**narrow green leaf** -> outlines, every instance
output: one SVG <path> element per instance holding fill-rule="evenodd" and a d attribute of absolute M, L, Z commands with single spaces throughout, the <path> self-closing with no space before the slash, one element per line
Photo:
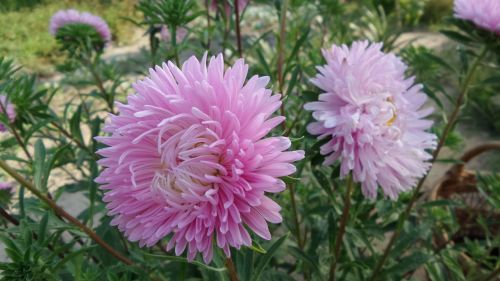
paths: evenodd
<path fill-rule="evenodd" d="M 77 139 L 79 141 L 83 143 L 83 138 L 80 127 L 81 119 L 82 105 L 79 105 L 77 109 L 73 115 L 70 120 L 70 131 L 73 137 Z"/>
<path fill-rule="evenodd" d="M 38 233 L 38 241 L 39 239 L 40 243 L 44 243 L 45 237 L 47 230 L 47 226 L 49 217 L 49 213 L 47 212 L 46 211 L 40 222 Z"/>
<path fill-rule="evenodd" d="M 287 234 L 278 239 L 269 249 L 265 255 L 260 258 L 253 275 L 252 280 L 255 281 L 261 280 L 260 277 L 264 270 L 267 265 L 276 252 L 280 247 L 287 239 L 289 237 L 289 233 L 287 233 Z"/>
<path fill-rule="evenodd" d="M 289 246 L 288 248 L 292 255 L 306 263 L 311 268 L 316 272 L 320 280 L 324 280 L 318 265 L 316 261 L 311 257 L 303 251 L 298 248 L 294 246 Z"/>
<path fill-rule="evenodd" d="M 385 270 L 383 274 L 386 276 L 385 280 L 389 279 L 389 276 L 398 276 L 402 275 L 406 273 L 417 269 L 425 263 L 432 257 L 427 254 L 422 252 L 416 252 L 408 256 L 404 257 L 398 262 L 389 268 Z"/>
<path fill-rule="evenodd" d="M 184 263 L 193 264 L 205 269 L 212 271 L 219 272 L 226 271 L 226 268 L 218 268 L 210 266 L 195 260 L 191 262 L 189 262 L 186 258 L 182 257 L 174 256 L 160 255 L 156 254 L 144 253 L 145 256 L 166 260 L 174 262 L 180 262 Z"/>
<path fill-rule="evenodd" d="M 45 147 L 41 139 L 38 139 L 35 144 L 34 163 L 34 178 L 35 186 L 39 189 L 45 192 L 46 190 L 46 186 L 43 186 L 44 178 L 43 180 L 44 175 L 44 171 L 46 152 Z"/>

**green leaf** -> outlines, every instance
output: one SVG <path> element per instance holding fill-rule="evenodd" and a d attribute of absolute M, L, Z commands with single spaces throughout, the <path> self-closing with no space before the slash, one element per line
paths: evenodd
<path fill-rule="evenodd" d="M 259 48 L 255 49 L 257 50 L 258 59 L 260 63 L 264 68 L 265 73 L 264 74 L 270 77 L 272 77 L 272 73 L 268 64 L 263 54 L 261 49 Z"/>
<path fill-rule="evenodd" d="M 292 76 L 290 77 L 285 96 L 289 96 L 292 92 L 294 88 L 298 81 L 298 75 L 301 70 L 300 67 L 300 65 L 297 65 L 292 73 Z"/>
<path fill-rule="evenodd" d="M 41 139 L 38 139 L 35 144 L 34 165 L 34 181 L 36 188 L 37 188 L 45 192 L 46 190 L 46 184 L 44 187 L 43 182 L 44 182 L 45 162 L 46 152 L 45 147 Z"/>
<path fill-rule="evenodd" d="M 308 29 L 304 32 L 302 32 L 302 34 L 300 38 L 298 39 L 291 52 L 287 60 L 287 64 L 289 64 L 292 59 L 297 55 L 301 47 L 306 41 L 308 37 L 310 30 L 310 28 L 306 28 Z"/>
<path fill-rule="evenodd" d="M 441 200 L 437 200 L 424 203 L 418 206 L 420 208 L 424 208 L 443 207 L 451 207 L 455 206 L 455 207 L 460 205 L 457 201 L 451 200 L 447 200 L 443 199 Z"/>
<path fill-rule="evenodd" d="M 455 31 L 449 30 L 442 30 L 440 32 L 449 38 L 460 43 L 468 45 L 469 44 L 474 41 L 472 39 L 462 34 Z"/>
<path fill-rule="evenodd" d="M 40 222 L 38 233 L 38 240 L 42 243 L 44 242 L 46 233 L 47 231 L 47 226 L 49 217 L 49 213 L 47 212 L 46 211 L 43 217 Z"/>
<path fill-rule="evenodd" d="M 218 268 L 210 266 L 195 260 L 191 262 L 189 262 L 186 258 L 182 257 L 174 256 L 160 255 L 156 254 L 144 253 L 145 256 L 152 257 L 157 259 L 161 259 L 170 261 L 175 262 L 179 262 L 197 265 L 198 266 L 204 269 L 212 271 L 219 272 L 226 271 L 226 268 Z"/>
<path fill-rule="evenodd" d="M 289 246 L 288 248 L 292 255 L 293 255 L 298 259 L 302 260 L 304 262 L 317 273 L 317 276 L 321 279 L 319 280 L 324 280 L 318 265 L 316 261 L 311 257 L 305 253 L 305 252 L 294 246 Z"/>
<path fill-rule="evenodd" d="M 287 233 L 287 234 L 278 239 L 269 249 L 265 255 L 260 258 L 255 269 L 254 274 L 252 278 L 253 281 L 256 281 L 261 280 L 260 277 L 264 270 L 267 265 L 276 252 L 280 247 L 287 239 L 289 237 L 289 233 Z"/>
<path fill-rule="evenodd" d="M 416 252 L 408 256 L 404 257 L 398 262 L 386 270 L 384 271 L 385 279 L 383 277 L 382 280 L 386 280 L 390 276 L 398 276 L 402 275 L 406 273 L 417 269 L 429 260 L 431 256 L 425 253 L 421 252 Z"/>
<path fill-rule="evenodd" d="M 97 245 L 90 245 L 92 246 L 87 246 L 79 249 L 76 251 L 69 253 L 71 254 L 66 254 L 62 260 L 58 262 L 52 270 L 53 272 L 57 272 L 65 263 L 82 254 L 86 252 L 88 252 L 92 249 L 97 247 Z"/>
<path fill-rule="evenodd" d="M 82 105 L 79 105 L 75 113 L 73 115 L 70 120 L 70 131 L 73 137 L 75 138 L 82 143 L 84 143 L 83 138 L 81 131 L 80 125 L 81 119 Z"/>
<path fill-rule="evenodd" d="M 260 245 L 257 242 L 253 241 L 253 244 L 247 248 L 251 249 L 251 250 L 261 254 L 266 254 L 266 250 Z"/>

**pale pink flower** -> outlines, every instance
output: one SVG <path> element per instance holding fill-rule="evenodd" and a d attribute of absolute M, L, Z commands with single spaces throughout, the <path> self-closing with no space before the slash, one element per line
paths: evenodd
<path fill-rule="evenodd" d="M 111 223 L 123 231 L 130 241 L 139 241 L 139 246 L 152 246 L 165 237 L 169 237 L 168 250 L 175 248 L 175 254 L 180 255 L 187 249 L 187 258 L 192 261 L 200 251 L 206 264 L 211 261 L 213 254 L 213 241 L 230 257 L 230 247 L 250 246 L 252 242 L 247 230 L 251 230 L 264 239 L 272 239 L 266 222 L 278 223 L 282 221 L 280 206 L 268 197 L 267 193 L 277 193 L 285 190 L 285 183 L 279 178 L 293 173 L 296 169 L 291 163 L 303 158 L 303 151 L 286 151 L 292 143 L 285 137 L 264 137 L 286 118 L 281 116 L 271 117 L 280 106 L 280 95 L 274 95 L 266 87 L 270 78 L 254 76 L 246 81 L 248 67 L 241 58 L 231 67 L 225 70 L 222 55 L 211 58 L 207 68 L 206 54 L 200 62 L 194 56 L 187 60 L 179 70 L 171 61 L 150 70 L 150 77 L 133 84 L 137 93 L 128 97 L 128 104 L 118 104 L 120 114 L 111 118 L 105 129 L 112 136 L 96 138 L 108 147 L 98 151 L 104 158 L 98 162 L 106 168 L 96 180 L 105 192 L 104 200 L 113 219 Z"/>
<path fill-rule="evenodd" d="M 333 45 L 331 49 L 322 51 L 327 64 L 318 67 L 319 73 L 311 81 L 323 91 L 317 102 L 306 103 L 305 109 L 313 111 L 313 116 L 316 121 L 307 126 L 310 133 L 330 140 L 321 147 L 321 154 L 326 156 L 324 165 L 330 165 L 339 159 L 342 178 L 352 171 L 354 180 L 361 183 L 363 194 L 369 198 L 376 198 L 378 185 L 380 185 L 385 195 L 395 200 L 399 193 L 411 189 L 416 183 L 429 169 L 431 156 L 426 150 L 435 148 L 436 135 L 426 132 L 434 122 L 423 119 L 433 112 L 432 108 L 421 109 L 428 97 L 421 91 L 422 85 L 414 85 L 414 78 L 405 78 L 406 65 L 394 54 L 384 54 L 381 50 L 383 44 L 374 44 L 364 41 L 353 43 L 351 47 Z"/>
<path fill-rule="evenodd" d="M 4 95 L 0 95 L 0 114 L 2 115 L 6 114 L 7 119 L 11 122 L 11 123 L 15 121 L 16 114 L 15 109 L 13 104 L 8 101 L 6 96 Z M 2 122 L 0 122 L 0 132 L 6 132 L 7 130 L 7 124 L 2 124 Z"/>
<path fill-rule="evenodd" d="M 476 25 L 482 28 L 490 31 L 500 35 L 500 0 L 454 0 L 454 16 L 461 19 L 471 21 Z"/>
<path fill-rule="evenodd" d="M 107 43 L 111 41 L 111 32 L 106 22 L 100 17 L 87 12 L 80 12 L 73 9 L 67 10 L 61 10 L 55 13 L 52 17 L 50 22 L 49 29 L 50 33 L 55 36 L 58 30 L 62 27 L 71 24 L 84 24 L 93 27 L 100 36 L 103 41 Z"/>
<path fill-rule="evenodd" d="M 0 182 L 0 190 L 8 190 L 12 189 L 12 184 L 7 182 Z"/>

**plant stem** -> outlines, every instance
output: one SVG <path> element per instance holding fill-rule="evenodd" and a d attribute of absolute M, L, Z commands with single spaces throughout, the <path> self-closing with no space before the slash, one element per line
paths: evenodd
<path fill-rule="evenodd" d="M 286 37 L 286 14 L 288 7 L 288 0 L 283 0 L 281 9 L 280 22 L 280 29 L 278 45 L 278 59 L 277 72 L 278 78 L 279 92 L 284 95 L 283 91 L 284 87 L 284 76 L 283 72 L 284 60 L 284 48 Z M 280 112 L 282 116 L 285 116 L 285 106 L 283 102 L 280 108 Z M 283 129 L 286 129 L 286 122 L 282 122 Z"/>
<path fill-rule="evenodd" d="M 210 5 L 209 0 L 205 0 L 206 15 L 207 25 L 207 50 L 210 50 L 211 40 L 211 27 L 210 10 Z"/>
<path fill-rule="evenodd" d="M 0 160 L 0 167 L 22 185 L 32 192 L 33 194 L 48 205 L 58 215 L 64 218 L 68 221 L 73 224 L 84 232 L 93 240 L 104 249 L 117 259 L 127 265 L 132 265 L 133 263 L 131 260 L 123 256 L 103 240 L 91 229 L 72 216 L 59 206 L 51 199 L 46 196 L 42 193 L 30 182 L 26 180 L 6 163 L 2 160 Z"/>
<path fill-rule="evenodd" d="M 28 159 L 29 159 L 32 163 L 33 159 L 31 155 L 27 149 L 27 148 L 26 144 L 25 144 L 15 128 L 12 124 L 9 124 L 9 126 L 11 129 L 11 131 L 17 141 L 23 150 Z"/>
<path fill-rule="evenodd" d="M 345 233 L 345 230 L 349 216 L 349 214 L 351 203 L 351 195 L 353 188 L 354 184 L 353 182 L 352 175 L 348 175 L 347 180 L 347 188 L 344 200 L 344 205 L 341 218 L 339 229 L 335 242 L 333 254 L 334 259 L 331 265 L 330 270 L 330 276 L 329 280 L 334 281 L 335 279 L 336 267 L 339 259 L 342 241 Z"/>
<path fill-rule="evenodd" d="M 113 101 L 111 97 L 109 95 L 104 86 L 104 83 L 97 72 L 95 68 L 93 63 L 88 59 L 84 59 L 84 64 L 87 68 L 93 77 L 96 83 L 96 85 L 101 93 L 105 98 L 108 107 L 110 111 L 110 113 L 114 114 L 114 110 Z"/>
<path fill-rule="evenodd" d="M 177 45 L 177 27 L 175 26 L 171 28 L 170 27 L 171 37 L 172 47 L 174 52 L 174 56 L 176 64 L 179 67 L 181 67 L 180 62 Z"/>
<path fill-rule="evenodd" d="M 240 13 L 238 4 L 238 0 L 234 0 L 235 14 L 235 23 L 236 29 L 237 45 L 239 57 L 242 58 L 243 56 L 242 44 L 240 28 Z"/>
<path fill-rule="evenodd" d="M 1 207 L 0 208 L 0 215 L 3 217 L 9 222 L 17 226 L 18 224 L 19 226 L 19 221 L 14 217 L 10 215 L 6 210 Z"/>
<path fill-rule="evenodd" d="M 55 127 L 65 136 L 75 143 L 77 146 L 86 151 L 95 159 L 98 159 L 97 155 L 92 151 L 84 144 L 77 139 L 75 138 L 67 131 L 61 126 L 54 121 L 52 121 L 51 124 Z"/>
<path fill-rule="evenodd" d="M 470 84 L 477 68 L 487 52 L 487 47 L 484 47 L 469 70 L 460 89 L 459 95 L 456 101 L 454 109 L 450 116 L 435 150 L 434 151 L 432 156 L 431 163 L 435 162 L 440 152 L 443 147 L 448 136 L 455 124 L 457 120 L 462 106 L 465 101 L 467 93 L 468 93 Z M 400 234 L 404 223 L 408 218 L 415 203 L 418 198 L 421 189 L 428 175 L 428 173 L 422 177 L 418 183 L 408 204 L 406 209 L 399 217 L 397 227 L 384 250 L 382 257 L 377 264 L 369 280 L 372 281 L 376 280 L 378 274 L 382 269 L 397 238 Z"/>
<path fill-rule="evenodd" d="M 23 150 L 27 157 L 29 161 L 33 161 L 33 159 L 26 146 L 22 139 L 18 133 L 15 127 L 12 123 L 8 121 L 7 124 L 7 125 L 10 129 L 16 140 Z M 6 107 L 3 103 L 0 102 L 0 112 L 6 113 L 7 112 Z M 9 119 L 7 115 L 7 120 Z"/>
<path fill-rule="evenodd" d="M 301 236 L 300 226 L 296 204 L 295 191 L 295 187 L 293 183 L 292 183 L 287 187 L 289 187 L 291 199 L 291 204 L 295 227 L 295 233 L 297 241 L 298 247 L 302 250 L 304 246 L 303 243 Z"/>
<path fill-rule="evenodd" d="M 231 258 L 229 256 L 227 259 L 226 257 L 225 265 L 228 270 L 228 276 L 229 274 L 230 281 L 239 281 L 239 280 L 235 266 Z"/>
<path fill-rule="evenodd" d="M 149 39 L 150 48 L 151 56 L 151 66 L 153 69 L 155 65 L 155 61 L 157 50 L 157 41 L 155 36 L 156 30 L 157 29 L 153 26 L 150 26 Z"/>

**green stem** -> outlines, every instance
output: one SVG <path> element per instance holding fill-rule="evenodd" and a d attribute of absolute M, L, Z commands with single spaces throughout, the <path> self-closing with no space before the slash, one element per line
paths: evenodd
<path fill-rule="evenodd" d="M 210 5 L 209 0 L 205 0 L 206 15 L 207 25 L 207 50 L 210 50 L 211 42 L 211 27 L 210 10 Z"/>
<path fill-rule="evenodd" d="M 475 73 L 481 61 L 487 53 L 487 47 L 484 47 L 469 70 L 460 89 L 460 92 L 455 104 L 454 110 L 448 119 L 448 122 L 445 128 L 434 152 L 431 162 L 435 162 L 441 150 L 444 146 L 446 139 L 453 128 L 458 118 L 462 106 L 466 99 L 470 84 Z M 398 236 L 400 235 L 404 223 L 408 218 L 415 203 L 418 198 L 421 189 L 429 173 L 422 177 L 414 191 L 405 211 L 399 216 L 397 227 L 384 250 L 382 257 L 377 264 L 369 280 L 372 281 L 376 280 L 378 274 L 382 269 Z"/>
<path fill-rule="evenodd" d="M 240 27 L 240 10 L 239 12 L 240 7 L 238 5 L 238 0 L 234 0 L 235 14 L 235 21 L 236 31 L 237 45 L 239 57 L 242 58 L 243 56 L 242 43 Z"/>
<path fill-rule="evenodd" d="M 304 245 L 303 246 L 303 241 L 301 237 L 300 224 L 299 222 L 297 209 L 296 204 L 295 191 L 295 187 L 293 183 L 290 183 L 288 187 L 290 191 L 291 200 L 291 204 L 294 221 L 295 227 L 295 233 L 299 248 L 302 250 Z"/>
<path fill-rule="evenodd" d="M 56 214 L 64 218 L 71 223 L 76 226 L 89 236 L 93 240 L 105 250 L 109 252 L 114 257 L 122 262 L 127 265 L 132 265 L 133 263 L 131 260 L 124 256 L 123 256 L 103 240 L 91 229 L 72 216 L 59 206 L 51 199 L 39 191 L 32 183 L 28 181 L 13 169 L 5 162 L 2 160 L 0 160 L 0 166 L 5 172 L 11 176 L 18 182 L 29 190 L 38 198 L 48 205 Z"/>
<path fill-rule="evenodd" d="M 180 65 L 180 61 L 178 52 L 177 43 L 177 27 L 175 26 L 171 28 L 170 29 L 171 35 L 172 49 L 173 47 L 175 61 L 178 67 L 182 67 Z"/>
<path fill-rule="evenodd" d="M 84 144 L 74 137 L 67 131 L 61 126 L 54 121 L 51 122 L 51 124 L 57 129 L 65 136 L 75 143 L 77 146 L 84 150 L 96 160 L 98 160 L 98 156 L 90 149 Z"/>
<path fill-rule="evenodd" d="M 104 83 L 100 76 L 95 68 L 94 63 L 91 62 L 90 59 L 85 58 L 83 61 L 84 64 L 87 68 L 91 74 L 95 81 L 96 85 L 101 93 L 105 98 L 105 100 L 110 111 L 110 113 L 114 114 L 114 107 L 113 102 L 114 104 L 114 99 L 112 95 L 107 92 L 104 86 Z"/>
<path fill-rule="evenodd" d="M 353 182 L 352 175 L 348 175 L 347 180 L 347 188 L 346 193 L 344 199 L 344 205 L 341 218 L 339 229 L 335 240 L 335 244 L 333 250 L 333 261 L 330 268 L 330 276 L 329 280 L 334 281 L 335 279 L 336 268 L 340 255 L 341 246 L 347 223 L 349 217 L 349 213 L 351 204 L 351 194 L 353 190 L 354 183 Z"/>
<path fill-rule="evenodd" d="M 284 88 L 284 77 L 283 70 L 285 53 L 284 48 L 286 36 L 286 14 L 288 7 L 288 0 L 283 0 L 280 17 L 280 29 L 278 45 L 278 59 L 277 72 L 278 78 L 279 92 L 284 96 L 283 90 Z M 281 116 L 285 116 L 285 105 L 286 104 L 282 103 L 280 109 Z M 286 129 L 286 122 L 282 122 L 283 129 Z"/>
<path fill-rule="evenodd" d="M 16 140 L 23 150 L 29 161 L 33 162 L 33 159 L 26 146 L 24 142 L 18 133 L 13 123 L 7 121 L 7 125 L 11 131 L 14 136 Z M 6 114 L 7 111 L 6 108 L 3 103 L 0 102 L 0 112 L 2 112 Z M 8 116 L 6 116 L 7 118 L 7 120 L 9 120 Z"/>

